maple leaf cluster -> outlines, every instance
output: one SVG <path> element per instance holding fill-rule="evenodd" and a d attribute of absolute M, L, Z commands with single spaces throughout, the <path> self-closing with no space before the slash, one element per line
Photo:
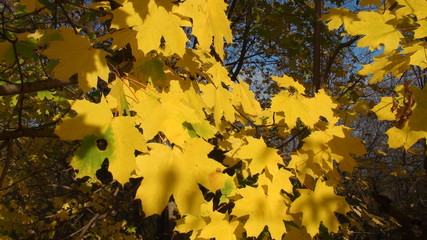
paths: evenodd
<path fill-rule="evenodd" d="M 77 35 L 72 28 L 65 27 L 47 32 L 42 36 L 58 36 L 47 40 L 49 46 L 42 53 L 50 59 L 60 59 L 52 73 L 59 78 L 68 78 L 77 73 L 80 87 L 84 93 L 97 86 L 98 78 L 106 81 L 111 70 L 107 57 L 109 52 L 95 47 L 95 43 L 111 39 L 114 49 L 120 49 L 129 44 L 136 59 L 131 70 L 126 77 L 119 76 L 107 86 L 112 90 L 96 104 L 86 99 L 69 101 L 71 109 L 78 115 L 64 118 L 54 132 L 64 140 L 82 140 L 81 145 L 71 161 L 71 165 L 78 170 L 78 177 L 89 176 L 93 177 L 106 158 L 109 162 L 109 170 L 119 183 L 124 184 L 131 178 L 144 177 L 136 195 L 142 202 L 145 215 L 160 214 L 172 196 L 178 207 L 179 213 L 183 218 L 176 228 L 179 232 L 193 231 L 193 238 L 237 239 L 244 234 L 248 236 L 258 236 L 267 226 L 272 238 L 279 239 L 287 230 L 284 221 L 299 222 L 313 238 L 317 233 L 321 222 L 331 231 L 337 232 L 339 223 L 333 212 L 345 214 L 349 208 L 344 198 L 334 194 L 334 188 L 338 183 L 338 178 L 330 177 L 326 184 L 322 179 L 326 174 L 338 176 L 337 168 L 332 165 L 335 159 L 343 170 L 351 172 L 355 164 L 349 153 L 364 154 L 362 143 L 351 139 L 350 130 L 334 126 L 339 119 L 333 114 L 337 104 L 322 90 L 312 98 L 304 95 L 305 88 L 288 76 L 273 78 L 284 90 L 272 99 L 272 107 L 263 111 L 246 83 L 230 81 L 227 70 L 209 53 L 211 44 L 221 60 L 224 55 L 223 47 L 224 41 L 231 42 L 229 23 L 224 12 L 226 5 L 221 1 L 188 1 L 178 4 L 167 1 L 139 1 L 121 1 L 122 6 L 111 11 L 111 31 L 99 39 L 92 40 L 83 35 Z M 253 125 L 266 123 L 265 131 L 275 126 L 273 114 L 276 121 L 284 124 L 280 134 L 285 135 L 301 121 L 314 132 L 306 142 L 307 150 L 301 149 L 288 165 L 284 162 L 277 149 L 269 148 L 263 138 L 252 137 Z M 214 193 L 218 190 L 222 192 L 220 208 L 235 202 L 229 214 L 213 209 L 213 204 L 205 199 L 199 185 Z M 226 159 L 221 163 L 207 156 L 215 147 L 207 141 L 220 133 L 223 137 L 217 147 L 226 152 Z M 223 170 L 241 162 L 243 166 L 240 174 L 243 178 L 258 177 L 257 181 L 250 186 L 243 186 L 237 179 L 237 173 L 230 175 Z M 294 195 L 294 186 L 290 179 L 295 177 L 310 188 L 298 191 L 300 195 L 295 202 L 288 195 Z M 183 27 L 193 28 L 191 34 L 198 39 L 196 49 L 185 48 L 188 40 Z M 351 150 L 340 149 L 349 141 L 361 147 Z M 219 233 L 211 230 L 223 225 L 227 231 Z M 320 212 L 320 208 L 305 207 L 314 203 L 324 206 Z M 327 132 L 316 131 L 316 125 L 323 125 Z M 175 68 L 164 63 L 171 60 L 176 61 Z M 231 130 L 234 123 L 240 125 L 240 131 Z M 99 148 L 99 140 L 106 141 L 106 147 Z M 206 204 L 211 207 L 205 211 L 201 208 Z M 254 204 L 254 208 L 247 208 L 248 204 Z M 315 138 L 316 134 L 323 134 L 319 138 Z M 58 51 L 63 48 L 68 51 Z"/>
<path fill-rule="evenodd" d="M 364 35 L 358 43 L 357 47 L 367 47 L 371 50 L 378 49 L 383 49 L 382 54 L 373 58 L 373 62 L 364 66 L 357 74 L 364 75 L 372 75 L 370 79 L 371 84 L 380 82 L 388 75 L 400 77 L 408 70 L 415 66 L 423 69 L 427 68 L 426 45 L 424 39 L 427 35 L 426 29 L 427 15 L 427 2 L 412 0 L 399 0 L 394 4 L 390 4 L 386 11 L 362 11 L 356 14 L 351 12 L 347 9 L 331 9 L 329 13 L 321 18 L 328 22 L 329 29 L 336 29 L 343 25 L 347 35 Z M 386 132 L 389 138 L 388 142 L 390 147 L 395 148 L 403 147 L 407 150 L 419 140 L 426 137 L 425 124 L 421 123 L 424 118 L 420 113 L 424 108 L 425 90 L 416 89 L 412 86 L 416 78 L 404 84 L 396 87 L 397 96 L 393 98 L 389 97 L 382 97 L 380 102 L 372 109 L 380 120 L 396 121 L 396 125 Z M 361 5 L 367 6 L 372 4 L 379 6 L 381 1 L 362 1 Z"/>

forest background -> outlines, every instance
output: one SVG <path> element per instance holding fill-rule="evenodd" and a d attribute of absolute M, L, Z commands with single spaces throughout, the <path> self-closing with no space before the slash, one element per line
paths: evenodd
<path fill-rule="evenodd" d="M 427 199 L 426 114 L 427 102 L 425 90 L 426 75 L 427 0 L 363 0 L 359 1 L 293 0 L 198 0 L 173 1 L 167 0 L 108 0 L 3 0 L 0 4 L 0 125 L 0 239 L 333 239 L 427 239 Z"/>

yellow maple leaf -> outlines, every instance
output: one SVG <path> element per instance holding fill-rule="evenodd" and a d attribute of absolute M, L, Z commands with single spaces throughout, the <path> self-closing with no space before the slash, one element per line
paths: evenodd
<path fill-rule="evenodd" d="M 235 115 L 235 111 L 231 103 L 231 93 L 220 85 L 217 87 L 211 84 L 206 85 L 200 85 L 200 89 L 202 92 L 202 98 L 206 104 L 210 111 L 214 116 L 215 124 L 220 130 L 221 120 L 223 116 L 230 121 L 234 121 Z"/>
<path fill-rule="evenodd" d="M 92 88 L 97 86 L 98 78 L 99 77 L 104 80 L 108 80 L 108 75 L 110 71 L 105 58 L 110 53 L 99 49 L 92 48 L 88 38 L 80 35 L 75 34 L 73 28 L 68 28 L 63 26 L 59 30 L 63 38 L 62 40 L 52 41 L 50 42 L 48 48 L 42 53 L 52 59 L 60 59 L 60 62 L 55 67 L 53 71 L 56 78 L 62 78 L 67 79 L 76 73 L 78 74 L 79 86 L 85 93 Z"/>
<path fill-rule="evenodd" d="M 153 87 L 159 87 L 164 88 L 169 86 L 171 80 L 175 80 L 173 77 L 167 78 L 162 58 L 155 57 L 149 56 L 144 56 L 137 59 L 134 65 L 135 74 L 138 81 L 145 83 L 151 83 Z"/>
<path fill-rule="evenodd" d="M 224 214 L 213 210 L 213 205 L 212 201 L 210 202 L 206 202 L 201 205 L 200 215 L 194 216 L 189 214 L 178 220 L 175 230 L 182 233 L 186 233 L 192 231 L 190 239 L 195 240 L 205 240 L 214 238 L 217 239 L 228 239 L 237 240 L 241 237 L 243 232 L 244 232 L 242 223 L 238 221 L 238 219 L 234 217 L 230 217 L 228 213 Z M 222 231 L 218 231 L 219 228 Z"/>
<path fill-rule="evenodd" d="M 232 93 L 232 104 L 235 106 L 240 106 L 243 108 L 244 112 L 248 114 L 253 116 L 257 116 L 261 114 L 262 110 L 260 105 L 258 101 L 255 99 L 254 92 L 251 91 L 248 84 L 242 81 L 241 81 L 237 84 L 232 84 L 231 87 L 233 88 Z"/>
<path fill-rule="evenodd" d="M 362 156 L 367 153 L 364 145 L 360 139 L 356 137 L 351 136 L 351 129 L 349 128 L 343 127 L 344 136 L 340 136 L 334 135 L 334 137 L 329 141 L 328 145 L 331 150 L 330 156 L 332 160 L 336 160 L 340 169 L 347 172 L 351 173 L 357 164 L 351 154 L 356 154 L 354 155 Z"/>
<path fill-rule="evenodd" d="M 316 131 L 312 133 L 306 138 L 303 140 L 304 142 L 303 146 L 297 151 L 299 158 L 297 159 L 306 165 L 300 163 L 299 166 L 291 165 L 297 167 L 300 173 L 309 174 L 313 173 L 312 177 L 320 177 L 322 173 L 320 169 L 329 172 L 333 171 L 334 167 L 334 160 L 338 162 L 340 169 L 351 173 L 356 164 L 356 163 L 351 154 L 362 155 L 366 153 L 366 151 L 360 139 L 350 136 L 352 129 L 342 126 L 333 126 L 323 131 Z M 305 170 L 302 168 L 311 168 L 311 171 Z M 305 180 L 304 176 L 300 176 L 301 179 Z"/>
<path fill-rule="evenodd" d="M 384 53 L 388 53 L 395 49 L 399 47 L 400 40 L 404 38 L 402 34 L 392 25 L 388 23 L 390 20 L 394 20 L 397 17 L 389 11 L 387 11 L 382 14 L 376 12 L 368 11 L 363 12 L 359 12 L 357 16 L 361 21 L 354 21 L 345 28 L 348 33 L 352 35 L 366 35 L 359 40 L 357 46 L 360 47 L 368 47 L 371 51 L 378 48 L 381 48 L 382 44 L 384 47 Z"/>
<path fill-rule="evenodd" d="M 302 213 L 302 223 L 306 228 L 308 233 L 313 237 L 319 232 L 319 226 L 321 222 L 332 232 L 337 232 L 340 225 L 334 213 L 335 212 L 343 214 L 346 214 L 350 209 L 344 197 L 338 196 L 334 193 L 334 188 L 326 185 L 326 183 L 318 180 L 314 191 L 307 189 L 299 189 L 300 195 L 291 205 L 289 211 L 292 213 Z"/>
<path fill-rule="evenodd" d="M 228 43 L 232 42 L 232 35 L 230 27 L 230 22 L 227 18 L 225 11 L 228 5 L 222 0 L 187 0 L 178 7 L 177 13 L 192 18 L 192 34 L 196 37 L 201 49 L 209 51 L 213 40 L 214 48 L 222 60 L 224 56 L 223 45 L 224 47 L 224 38 Z"/>
<path fill-rule="evenodd" d="M 415 97 L 415 104 L 411 109 L 411 113 L 408 120 L 407 120 L 401 129 L 395 126 L 389 129 L 386 133 L 389 136 L 388 143 L 391 148 L 398 148 L 403 146 L 406 149 L 408 149 L 420 139 L 427 137 L 427 127 L 425 123 L 425 114 L 427 110 L 427 100 L 426 95 L 427 91 L 426 88 L 420 89 L 413 87 L 411 89 Z M 402 86 L 397 86 L 396 90 L 402 98 L 402 93 L 397 90 L 399 89 L 403 89 Z"/>
<path fill-rule="evenodd" d="M 301 149 L 298 150 L 298 154 L 303 161 L 312 161 L 322 167 L 320 169 L 333 169 L 332 162 L 329 155 L 331 151 L 328 145 L 328 142 L 331 141 L 334 136 L 334 129 L 336 129 L 335 132 L 342 131 L 339 127 L 334 127 L 331 129 L 327 129 L 326 131 L 316 131 L 311 133 L 308 137 L 303 140 L 304 143 Z"/>
<path fill-rule="evenodd" d="M 327 24 L 329 30 L 333 30 L 337 29 L 343 25 L 347 26 L 351 24 L 354 21 L 358 20 L 357 15 L 346 8 L 334 8 L 328 10 L 329 14 L 325 14 L 319 19 L 322 21 L 329 21 Z"/>
<path fill-rule="evenodd" d="M 293 185 L 291 181 L 289 179 L 295 175 L 288 170 L 281 168 L 273 175 L 272 174 L 273 179 L 271 181 L 272 185 L 273 185 L 278 188 L 283 190 L 288 193 L 292 194 L 293 192 Z"/>
<path fill-rule="evenodd" d="M 294 92 L 295 90 L 300 94 L 304 94 L 305 90 L 306 90 L 304 86 L 298 82 L 296 81 L 291 77 L 287 75 L 283 75 L 282 77 L 272 76 L 272 80 L 273 80 L 277 83 L 279 87 L 282 87 L 287 89 L 291 92 Z"/>
<path fill-rule="evenodd" d="M 225 154 L 226 158 L 223 163 L 227 165 L 228 166 L 233 166 L 239 162 L 241 160 L 237 158 L 237 153 L 241 147 L 247 144 L 247 143 L 244 139 L 244 138 L 243 134 L 235 133 L 234 134 L 227 137 L 227 138 L 220 142 L 219 147 L 220 145 L 221 149 L 225 150 Z"/>
<path fill-rule="evenodd" d="M 284 112 L 285 122 L 291 129 L 295 127 L 297 123 L 298 118 L 306 125 L 311 128 L 320 121 L 320 117 L 326 118 L 329 124 L 334 125 L 337 121 L 337 117 L 334 116 L 333 108 L 334 110 L 337 105 L 325 92 L 324 90 L 320 90 L 315 96 L 314 98 L 309 98 L 302 95 L 298 93 L 294 93 L 287 91 L 283 91 L 273 97 L 271 106 L 270 110 L 276 112 Z"/>
<path fill-rule="evenodd" d="M 217 131 L 214 126 L 210 124 L 210 122 L 206 120 L 205 112 L 204 111 L 207 107 L 202 98 L 196 91 L 197 86 L 191 85 L 193 82 L 188 79 L 187 80 L 175 81 L 171 82 L 168 95 L 169 93 L 173 98 L 178 99 L 182 92 L 181 84 L 190 87 L 183 87 L 187 89 L 183 93 L 182 101 L 184 105 L 190 108 L 195 110 L 194 117 L 198 120 L 190 123 L 185 123 L 186 125 L 190 124 L 192 126 L 186 130 L 193 131 L 193 129 L 195 134 L 206 139 L 212 138 Z M 179 97 L 174 97 L 176 93 Z"/>
<path fill-rule="evenodd" d="M 108 127 L 112 120 L 113 116 L 107 103 L 103 97 L 98 104 L 90 102 L 86 100 L 80 100 L 70 101 L 71 108 L 76 111 L 78 115 L 72 118 L 66 118 L 62 120 L 62 123 L 57 126 L 54 133 L 64 140 L 80 140 L 89 135 L 96 135 L 101 133 L 105 131 Z"/>
<path fill-rule="evenodd" d="M 396 12 L 397 14 L 406 15 L 414 15 L 419 19 L 423 19 L 427 17 L 427 3 L 426 1 L 412 0 L 397 0 L 398 4 L 404 7 L 398 8 Z"/>
<path fill-rule="evenodd" d="M 238 229 L 239 225 L 239 221 L 235 218 L 229 220 L 230 217 L 227 213 L 223 214 L 215 211 L 209 215 L 210 221 L 202 228 L 200 232 L 195 239 L 210 239 L 214 238 L 220 240 L 239 240 L 242 235 L 238 233 L 241 232 L 241 229 Z"/>
<path fill-rule="evenodd" d="M 427 36 L 427 19 L 422 19 L 424 20 L 421 20 L 417 22 L 420 26 L 414 31 L 414 37 L 417 38 L 423 38 Z"/>
<path fill-rule="evenodd" d="M 186 123 L 200 123 L 200 117 L 199 119 L 195 109 L 185 104 L 185 96 L 183 93 L 169 94 L 165 93 L 157 95 L 153 95 L 150 91 L 146 92 L 139 90 L 135 93 L 138 99 L 138 103 L 134 105 L 131 109 L 137 112 L 137 114 L 141 119 L 141 126 L 144 131 L 144 135 L 147 139 L 151 139 L 160 132 L 163 132 L 170 141 L 179 145 L 183 144 L 185 140 L 191 137 L 183 124 Z"/>
<path fill-rule="evenodd" d="M 294 227 L 289 227 L 290 229 L 286 235 L 285 236 L 283 240 L 310 240 L 312 239 L 308 233 L 307 232 L 305 228 L 301 228 L 301 229 Z"/>
<path fill-rule="evenodd" d="M 409 64 L 418 66 L 422 68 L 422 69 L 427 68 L 427 44 L 424 42 L 416 42 L 411 45 L 405 47 L 401 53 L 409 56 L 410 60 L 409 59 Z M 425 27 L 427 28 L 427 23 Z"/>
<path fill-rule="evenodd" d="M 265 226 L 268 226 L 268 229 L 273 239 L 281 239 L 282 234 L 286 233 L 286 229 L 283 220 L 293 220 L 291 216 L 287 215 L 288 205 L 286 204 L 287 198 L 280 194 L 280 186 L 278 186 L 268 183 L 268 179 L 260 180 L 265 184 L 259 184 L 264 185 L 267 189 L 267 193 L 262 186 L 259 186 L 255 188 L 249 186 L 235 191 L 244 198 L 237 200 L 231 214 L 238 217 L 249 216 L 244 226 L 248 236 L 254 236 L 256 237 L 261 233 Z"/>
<path fill-rule="evenodd" d="M 250 159 L 249 166 L 248 166 L 252 175 L 260 173 L 265 169 L 269 169 L 267 170 L 274 175 L 278 170 L 278 165 L 283 163 L 282 159 L 277 153 L 277 149 L 267 147 L 267 146 L 263 139 L 258 139 L 251 137 L 246 138 L 248 144 L 241 147 L 237 152 L 235 156 L 242 159 Z"/>
<path fill-rule="evenodd" d="M 139 101 L 133 97 L 134 95 L 134 90 L 130 85 L 128 80 L 123 79 L 119 79 L 115 81 L 114 81 L 107 86 L 111 89 L 110 91 L 106 97 L 106 99 L 111 109 L 117 110 L 113 112 L 118 112 L 120 115 L 129 110 L 130 106 L 131 103 L 135 104 Z"/>
<path fill-rule="evenodd" d="M 185 51 L 185 45 L 188 40 L 185 33 L 181 27 L 181 18 L 172 12 L 176 7 L 172 0 L 150 0 L 146 1 L 132 0 L 128 0 L 123 3 L 121 7 L 112 11 L 113 17 L 111 28 L 124 29 L 131 27 L 138 32 L 136 35 L 139 50 L 146 54 L 153 50 L 164 53 L 166 55 L 172 55 L 175 53 L 182 57 Z M 163 47 L 162 38 L 165 42 Z M 116 36 L 120 38 L 125 36 Z"/>
<path fill-rule="evenodd" d="M 70 165 L 79 170 L 78 177 L 89 176 L 93 177 L 98 169 L 100 169 L 103 162 L 108 157 L 109 165 L 109 170 L 117 181 L 122 184 L 128 182 L 131 174 L 136 168 L 135 150 L 146 152 L 145 141 L 142 135 L 134 126 L 134 120 L 129 117 L 116 117 L 111 122 L 110 126 L 102 133 L 98 135 L 91 135 L 84 138 L 80 147 L 71 162 Z M 99 143 L 100 140 L 105 141 L 106 149 L 100 148 Z"/>
<path fill-rule="evenodd" d="M 295 154 L 291 155 L 291 161 L 289 162 L 287 167 L 295 170 L 296 174 L 296 176 L 299 180 L 301 183 L 305 183 L 310 176 L 313 177 L 320 177 L 322 174 L 321 170 L 320 172 L 321 167 L 318 163 L 314 162 L 314 159 L 306 158 L 303 159 L 299 154 Z"/>
<path fill-rule="evenodd" d="M 194 216 L 190 214 L 189 214 L 184 217 L 176 221 L 176 225 L 175 230 L 181 233 L 186 233 L 191 231 L 195 232 L 203 228 L 206 224 L 204 220 L 201 216 Z M 193 235 L 196 235 L 194 232 Z"/>
<path fill-rule="evenodd" d="M 147 216 L 161 213 L 172 195 L 176 202 L 181 215 L 191 214 L 197 216 L 200 212 L 200 205 L 205 202 L 202 193 L 199 188 L 198 184 L 202 185 L 212 192 L 224 186 L 227 176 L 222 173 L 224 167 L 219 163 L 207 157 L 213 146 L 199 138 L 193 138 L 187 140 L 182 150 L 176 146 L 173 148 L 160 144 L 154 143 L 149 144 L 150 152 L 146 155 L 141 155 L 137 157 L 137 176 L 145 177 L 142 182 L 136 193 L 136 197 L 142 200 L 143 209 Z"/>
<path fill-rule="evenodd" d="M 130 29 L 121 29 L 110 33 L 109 33 L 99 38 L 98 41 L 101 42 L 106 40 L 112 38 L 112 41 L 111 48 L 115 50 L 117 49 L 121 49 L 123 48 L 129 43 L 135 55 L 136 57 L 139 54 L 135 54 L 138 48 L 137 39 L 136 40 L 137 31 Z"/>
<path fill-rule="evenodd" d="M 350 125 L 355 122 L 359 121 L 359 119 L 361 115 L 365 115 L 366 116 L 368 111 L 372 108 L 372 101 L 370 101 L 358 100 L 358 101 L 348 108 L 339 110 L 339 115 L 340 117 L 343 121 L 344 125 Z"/>
<path fill-rule="evenodd" d="M 395 115 L 396 114 L 391 111 L 393 107 L 393 98 L 391 97 L 381 97 L 381 101 L 377 105 L 373 107 L 371 111 L 375 113 L 377 116 L 379 120 L 385 120 L 392 121 L 396 119 Z"/>
<path fill-rule="evenodd" d="M 204 74 L 204 70 L 207 70 L 217 63 L 215 59 L 209 54 L 209 52 L 198 48 L 194 49 L 191 49 L 187 48 L 185 53 L 182 58 L 178 60 L 176 66 L 187 71 L 191 74 Z"/>
<path fill-rule="evenodd" d="M 327 172 L 333 170 L 332 161 L 330 158 L 331 149 L 329 148 L 327 144 L 333 137 L 331 134 L 321 131 L 317 131 L 310 134 L 311 135 L 304 140 L 304 144 L 302 148 L 297 151 L 297 155 L 293 155 L 287 167 L 295 169 L 297 178 L 303 183 L 304 183 L 311 178 L 317 178 L 321 176 Z"/>
<path fill-rule="evenodd" d="M 229 74 L 228 70 L 218 62 L 215 62 L 206 72 L 207 74 L 207 78 L 212 81 L 211 82 L 215 84 L 216 87 L 220 87 L 223 82 L 226 86 L 232 85 L 233 83 L 230 78 L 228 74 Z"/>
<path fill-rule="evenodd" d="M 383 80 L 388 73 L 396 77 L 400 77 L 406 70 L 411 69 L 409 64 L 410 60 L 410 54 L 402 55 L 396 51 L 393 51 L 387 54 L 382 54 L 373 58 L 374 61 L 370 64 L 363 65 L 363 68 L 356 73 L 363 75 L 368 75 L 372 74 L 370 80 L 370 84 L 374 84 Z"/>
<path fill-rule="evenodd" d="M 403 146 L 406 149 L 408 149 L 420 139 L 422 138 L 426 138 L 427 134 L 425 130 L 418 131 L 411 128 L 407 122 L 402 129 L 401 129 L 394 127 L 390 128 L 386 133 L 388 136 L 388 143 L 390 148 L 399 148 Z"/>

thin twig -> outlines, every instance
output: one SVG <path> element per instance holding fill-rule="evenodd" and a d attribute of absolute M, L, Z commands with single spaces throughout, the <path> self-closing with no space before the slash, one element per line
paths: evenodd
<path fill-rule="evenodd" d="M 62 5 L 61 2 L 57 1 L 56 2 L 60 8 L 63 12 L 66 18 L 72 27 L 75 33 L 76 34 L 78 35 L 79 33 L 76 26 L 72 20 L 68 15 L 66 11 Z"/>
<path fill-rule="evenodd" d="M 324 73 L 322 77 L 322 82 L 325 83 L 327 82 L 329 75 L 331 71 L 332 66 L 335 61 L 336 58 L 340 51 L 344 48 L 349 47 L 360 38 L 360 36 L 356 36 L 352 38 L 349 41 L 339 44 L 332 54 L 328 59 L 326 67 Z"/>
<path fill-rule="evenodd" d="M 30 178 L 31 178 L 38 173 L 42 172 L 52 167 L 58 163 L 54 163 L 46 167 L 33 172 L 27 176 L 19 180 L 15 181 L 10 185 L 3 188 L 0 188 L 0 192 L 8 189 Z"/>
<path fill-rule="evenodd" d="M 251 6 L 248 6 L 246 18 L 246 22 L 244 31 L 243 36 L 243 40 L 242 47 L 240 53 L 239 59 L 237 61 L 237 65 L 232 75 L 231 80 L 236 81 L 239 74 L 243 66 L 245 58 L 245 56 L 249 48 L 248 49 L 248 44 L 250 40 L 249 33 L 251 26 L 250 20 Z"/>
<path fill-rule="evenodd" d="M 94 222 L 99 218 L 100 214 L 98 213 L 96 214 L 95 214 L 83 228 L 79 230 L 68 236 L 68 238 L 70 238 L 76 234 L 80 232 L 80 234 L 74 239 L 78 240 L 82 239 Z"/>

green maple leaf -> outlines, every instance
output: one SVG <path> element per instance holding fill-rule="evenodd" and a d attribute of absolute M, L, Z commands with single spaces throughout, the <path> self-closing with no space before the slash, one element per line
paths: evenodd
<path fill-rule="evenodd" d="M 75 168 L 79 170 L 77 177 L 90 176 L 94 176 L 96 172 L 101 166 L 106 157 L 109 161 L 109 170 L 117 181 L 122 184 L 127 183 L 132 173 L 136 168 L 135 150 L 146 152 L 145 141 L 142 135 L 134 126 L 134 120 L 129 117 L 115 117 L 111 122 L 108 128 L 102 133 L 98 135 L 91 135 L 84 138 L 80 147 L 76 153 L 70 164 Z M 104 144 L 107 146 L 99 146 Z"/>
<path fill-rule="evenodd" d="M 135 128 L 134 119 L 131 117 L 120 117 L 112 118 L 112 114 L 104 98 L 99 104 L 92 103 L 86 100 L 79 100 L 71 102 L 72 108 L 78 113 L 76 117 L 64 119 L 56 128 L 55 133 L 64 140 L 82 140 L 82 144 L 71 161 L 71 165 L 75 168 L 79 170 L 77 177 L 89 176 L 94 177 L 97 170 L 101 168 L 103 161 L 108 158 L 110 165 L 109 170 L 118 181 L 123 184 L 127 182 L 132 172 L 136 169 L 135 154 L 135 150 L 146 152 L 145 140 L 140 132 Z"/>

